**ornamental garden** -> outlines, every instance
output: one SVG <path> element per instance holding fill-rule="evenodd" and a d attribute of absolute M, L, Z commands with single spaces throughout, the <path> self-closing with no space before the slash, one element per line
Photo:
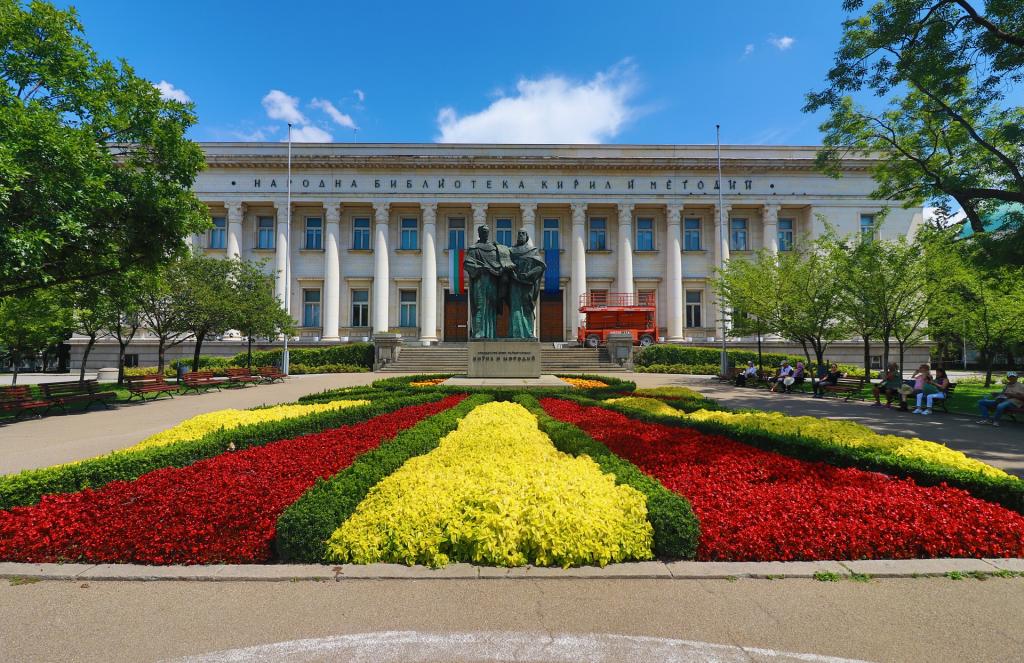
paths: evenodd
<path fill-rule="evenodd" d="M 440 384 L 444 376 L 428 375 L 380 380 L 371 385 L 312 394 L 293 404 L 201 414 L 122 450 L 88 460 L 0 477 L 0 560 L 26 562 L 95 562 L 152 564 L 275 563 L 395 563 L 439 567 L 455 562 L 497 566 L 581 566 L 655 559 L 752 561 L 1024 556 L 1024 481 L 935 442 L 877 434 L 855 423 L 727 409 L 685 388 L 636 389 L 633 383 L 597 376 L 566 378 L 566 389 L 520 391 L 455 389 Z"/>

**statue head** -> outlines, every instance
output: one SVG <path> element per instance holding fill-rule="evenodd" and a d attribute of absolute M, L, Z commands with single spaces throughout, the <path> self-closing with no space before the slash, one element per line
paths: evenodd
<path fill-rule="evenodd" d="M 518 231 L 517 238 L 517 246 L 521 246 L 526 245 L 529 241 L 529 237 L 527 231 L 522 229 Z"/>
<path fill-rule="evenodd" d="M 489 229 L 486 225 L 482 225 L 478 227 L 478 238 L 479 242 L 486 243 L 489 241 Z"/>

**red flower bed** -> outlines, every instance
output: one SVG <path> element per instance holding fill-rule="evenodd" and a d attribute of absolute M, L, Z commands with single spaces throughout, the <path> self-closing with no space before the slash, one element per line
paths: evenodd
<path fill-rule="evenodd" d="M 465 396 L 452 396 L 433 403 L 406 407 L 361 423 L 210 458 L 182 468 L 168 468 L 150 472 L 131 482 L 113 482 L 100 489 L 46 496 L 36 505 L 0 512 L 0 560 L 34 562 L 89 560 L 95 562 L 137 562 L 157 564 L 248 563 L 269 561 L 276 522 L 282 510 L 301 496 L 319 478 L 326 478 L 346 467 L 358 456 L 423 419 L 456 405 Z"/>
<path fill-rule="evenodd" d="M 807 462 L 758 449 L 721 436 L 704 434 L 694 430 L 643 422 L 599 407 L 584 407 L 568 401 L 548 397 L 540 402 L 552 417 L 574 424 L 673 490 L 688 498 L 700 520 L 701 532 L 698 559 L 739 561 L 943 557 L 1024 557 L 1024 517 L 1001 506 L 975 498 L 960 489 L 945 486 L 923 487 L 908 479 L 816 462 Z"/>

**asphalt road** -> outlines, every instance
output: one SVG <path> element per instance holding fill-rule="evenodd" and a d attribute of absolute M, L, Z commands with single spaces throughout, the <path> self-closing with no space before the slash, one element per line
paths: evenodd
<path fill-rule="evenodd" d="M 1024 636 L 1019 623 L 1024 610 L 1024 578 L 962 579 L 922 578 L 826 582 L 811 580 L 349 580 L 338 582 L 107 582 L 57 581 L 0 585 L 0 648 L 6 661 L 151 661 L 212 654 L 200 660 L 347 660 L 406 661 L 519 660 L 697 661 L 812 660 L 834 657 L 876 661 L 1007 661 L 1024 660 Z M 264 648 L 233 654 L 227 650 L 260 646 Z M 784 653 L 815 656 L 798 659 Z"/>

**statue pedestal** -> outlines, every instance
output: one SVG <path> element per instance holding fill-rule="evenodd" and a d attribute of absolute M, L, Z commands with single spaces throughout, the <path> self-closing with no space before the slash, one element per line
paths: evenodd
<path fill-rule="evenodd" d="M 486 340 L 470 340 L 468 344 L 468 378 L 539 378 L 541 374 L 541 343 L 535 339 L 488 339 Z"/>

